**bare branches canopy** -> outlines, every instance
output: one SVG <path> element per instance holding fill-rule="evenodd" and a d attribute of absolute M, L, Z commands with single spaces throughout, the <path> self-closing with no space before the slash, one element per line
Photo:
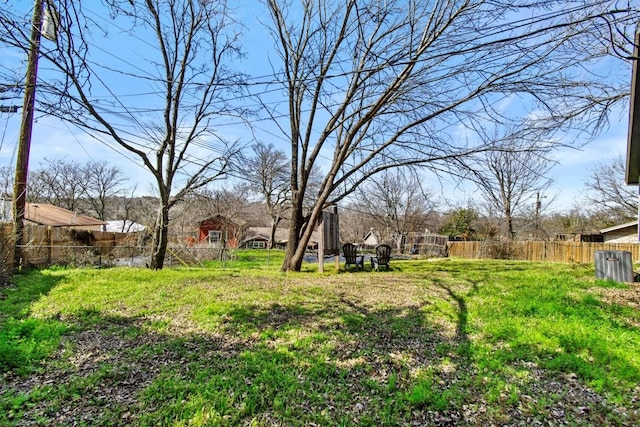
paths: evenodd
<path fill-rule="evenodd" d="M 261 108 L 260 126 L 267 127 L 274 141 L 285 141 L 284 156 L 288 159 L 286 199 L 290 202 L 290 225 L 284 270 L 299 270 L 314 227 L 323 209 L 344 199 L 359 187 L 395 167 L 417 166 L 464 175 L 464 171 L 450 168 L 461 160 L 507 150 L 515 140 L 519 151 L 575 144 L 573 140 L 557 138 L 560 131 L 567 131 L 575 138 L 589 138 L 606 124 L 608 111 L 627 96 L 628 80 L 612 79 L 607 68 L 600 67 L 602 58 L 616 59 L 625 67 L 639 12 L 637 4 L 608 0 L 303 0 L 261 0 L 259 16 L 271 37 L 268 50 L 270 69 L 254 71 L 269 76 L 268 83 L 250 82 L 233 67 L 242 54 L 240 40 L 243 14 L 229 8 L 225 0 L 105 0 L 99 4 L 66 0 L 52 0 L 60 13 L 58 43 L 43 42 L 39 109 L 86 130 L 96 140 L 126 153 L 152 173 L 160 202 L 151 266 L 161 269 L 166 248 L 169 210 L 179 201 L 224 176 L 239 148 L 238 134 L 219 130 L 229 117 L 242 123 L 251 105 Z M 0 42 L 26 51 L 29 27 L 8 7 L 0 11 Z M 118 52 L 125 49 L 138 55 L 138 61 L 129 61 Z M 497 138 L 489 133 L 493 129 L 508 129 Z M 123 87 L 138 89 L 124 94 Z M 250 86 L 253 94 L 243 93 Z"/>
<path fill-rule="evenodd" d="M 486 140 L 484 128 L 499 125 L 514 130 L 505 140 L 533 141 L 550 138 L 558 129 L 573 129 L 589 134 L 604 123 L 608 109 L 624 97 L 626 83 L 608 80 L 585 67 L 610 52 L 612 44 L 601 36 L 613 27 L 625 35 L 635 24 L 630 9 L 621 10 L 616 2 L 594 1 L 540 1 L 536 2 L 463 0 L 342 1 L 324 0 L 297 2 L 265 0 L 271 19 L 268 23 L 278 52 L 273 59 L 274 72 L 282 74 L 288 123 L 279 123 L 291 146 L 292 219 L 284 270 L 298 270 L 312 229 L 323 208 L 342 199 L 370 177 L 394 166 L 421 165 L 444 169 L 451 160 L 498 148 L 500 141 Z M 315 205 L 309 212 L 302 209 L 311 168 L 322 163 L 325 174 Z"/>
<path fill-rule="evenodd" d="M 629 186 L 625 185 L 624 177 L 625 171 L 625 162 L 622 157 L 618 157 L 613 160 L 596 164 L 591 170 L 589 175 L 584 185 L 585 190 L 584 197 L 587 206 L 591 206 L 592 208 L 590 213 L 604 217 L 609 220 L 613 224 L 634 219 L 638 214 L 638 190 L 636 186 Z"/>
<path fill-rule="evenodd" d="M 57 42 L 43 43 L 40 49 L 42 80 L 39 84 L 39 108 L 47 114 L 57 117 L 83 129 L 101 143 L 127 152 L 153 175 L 160 202 L 154 237 L 154 252 L 150 265 L 155 268 L 162 268 L 167 244 L 167 230 L 170 208 L 187 195 L 221 177 L 238 150 L 237 141 L 218 132 L 217 126 L 227 117 L 244 117 L 245 110 L 233 103 L 244 77 L 230 67 L 231 62 L 241 55 L 239 40 L 241 25 L 233 19 L 225 1 L 171 0 L 124 1 L 107 0 L 99 4 L 65 0 L 54 2 L 59 13 Z M 2 12 L 2 38 L 5 43 L 20 49 L 28 48 L 27 30 L 19 18 L 8 10 Z"/>

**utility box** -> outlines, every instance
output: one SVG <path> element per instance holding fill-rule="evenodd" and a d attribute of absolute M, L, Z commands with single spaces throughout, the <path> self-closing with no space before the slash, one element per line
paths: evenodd
<path fill-rule="evenodd" d="M 634 282 L 634 276 L 631 252 L 625 251 L 612 251 L 600 250 L 595 252 L 595 259 L 596 279 L 612 280 L 618 282 L 625 282 L 629 283 Z"/>

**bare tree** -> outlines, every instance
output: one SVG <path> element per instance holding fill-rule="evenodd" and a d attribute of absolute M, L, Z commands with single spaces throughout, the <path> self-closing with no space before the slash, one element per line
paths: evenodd
<path fill-rule="evenodd" d="M 39 106 L 47 113 L 80 127 L 105 144 L 113 144 L 137 158 L 154 177 L 159 203 L 154 232 L 151 268 L 163 268 L 168 241 L 168 229 L 171 208 L 188 194 L 223 176 L 237 148 L 235 142 L 214 131 L 219 118 L 236 117 L 244 112 L 227 101 L 235 96 L 243 77 L 229 68 L 228 64 L 239 56 L 239 25 L 234 21 L 225 1 L 175 0 L 106 0 L 102 2 L 79 2 L 71 0 L 57 0 L 55 4 L 60 15 L 57 44 L 44 43 L 40 51 L 40 65 L 46 70 L 39 85 Z M 27 26 L 7 8 L 0 12 L 1 38 L 6 43 L 20 49 L 28 49 Z M 125 43 L 110 36 L 114 32 L 127 35 Z M 130 62 L 126 59 L 135 57 L 141 61 Z M 124 55 L 125 50 L 136 55 Z"/>
<path fill-rule="evenodd" d="M 147 197 L 136 196 L 136 187 L 123 190 L 116 195 L 110 197 L 108 201 L 108 220 L 113 221 L 110 225 L 112 231 L 126 233 L 136 231 L 140 231 L 140 227 L 144 227 L 146 232 L 153 226 L 153 222 L 155 218 L 155 206 L 157 206 L 157 200 Z"/>
<path fill-rule="evenodd" d="M 287 248 L 282 270 L 299 270 L 308 241 L 323 209 L 341 200 L 371 176 L 396 166 L 420 164 L 442 169 L 450 159 L 499 148 L 497 142 L 461 138 L 447 128 L 462 127 L 479 134 L 487 123 L 494 123 L 515 129 L 519 139 L 534 140 L 565 126 L 589 132 L 604 122 L 609 106 L 626 97 L 628 82 L 573 71 L 609 54 L 612 45 L 601 37 L 610 28 L 631 35 L 635 26 L 632 9 L 621 9 L 615 1 L 567 1 L 559 9 L 557 1 L 517 2 L 510 1 L 454 0 L 315 0 L 300 2 L 264 0 L 269 12 L 271 31 L 276 44 L 278 62 L 273 59 L 275 73 L 281 76 L 286 114 L 265 101 L 264 109 L 279 126 L 291 146 L 291 185 L 292 209 Z M 311 169 L 322 163 L 324 176 L 311 209 L 304 209 Z M 497 103 L 514 94 L 527 107 L 505 111 Z M 628 50 L 630 38 L 615 43 Z"/>
<path fill-rule="evenodd" d="M 637 217 L 638 213 L 638 190 L 637 186 L 627 186 L 624 179 L 625 173 L 625 162 L 621 155 L 611 161 L 601 162 L 597 163 L 592 169 L 585 183 L 585 198 L 587 209 L 592 215 L 605 216 L 614 222 L 628 221 Z"/>
<path fill-rule="evenodd" d="M 263 198 L 270 217 L 270 247 L 274 247 L 276 229 L 287 212 L 290 203 L 289 168 L 289 162 L 285 152 L 276 149 L 272 144 L 267 145 L 259 142 L 252 146 L 252 154 L 244 161 L 243 173 L 248 182 L 248 186 L 251 191 L 258 194 Z"/>
<path fill-rule="evenodd" d="M 117 198 L 115 203 L 115 209 L 112 218 L 122 222 L 121 232 L 129 232 L 135 223 L 144 226 L 147 230 L 153 226 L 155 215 L 155 211 L 154 207 L 157 206 L 157 199 L 150 197 L 135 197 L 135 188 L 130 190 L 128 196 L 122 196 Z"/>
<path fill-rule="evenodd" d="M 84 197 L 88 180 L 87 172 L 84 166 L 78 162 L 61 159 L 44 159 L 39 168 L 33 171 L 30 177 L 27 196 L 29 201 L 33 203 L 46 203 L 61 207 L 75 212 L 86 213 Z"/>
<path fill-rule="evenodd" d="M 86 180 L 84 182 L 83 191 L 83 195 L 86 199 L 90 212 L 96 215 L 98 219 L 104 221 L 108 220 L 109 208 L 109 202 L 122 195 L 127 178 L 119 167 L 113 165 L 109 165 L 106 161 L 91 161 L 84 166 Z"/>
<path fill-rule="evenodd" d="M 466 171 L 465 178 L 473 182 L 479 189 L 491 210 L 495 209 L 504 219 L 506 226 L 506 233 L 509 239 L 515 238 L 514 218 L 518 211 L 529 205 L 530 200 L 536 199 L 536 203 L 540 203 L 539 194 L 548 188 L 553 180 L 547 175 L 554 164 L 548 157 L 551 149 L 548 145 L 539 144 L 535 146 L 513 142 L 509 142 L 498 151 L 487 151 L 476 156 L 456 160 L 455 164 Z M 540 211 L 537 205 L 534 210 Z"/>
<path fill-rule="evenodd" d="M 372 219 L 377 232 L 387 240 L 394 243 L 398 252 L 403 252 L 406 237 L 410 232 L 423 231 L 427 227 L 430 214 L 434 212 L 435 206 L 431 192 L 422 188 L 418 176 L 412 171 L 400 169 L 386 171 L 363 184 L 355 193 L 358 209 Z"/>
<path fill-rule="evenodd" d="M 374 229 L 374 224 L 371 218 L 362 211 L 355 201 L 346 206 L 342 206 L 339 213 L 340 240 L 344 242 L 358 243 L 362 242 L 367 233 L 373 229 Z"/>
<path fill-rule="evenodd" d="M 115 202 L 122 194 L 127 178 L 118 166 L 110 165 L 105 161 L 91 161 L 84 164 L 63 159 L 46 159 L 32 173 L 29 182 L 28 200 L 33 203 L 49 203 L 72 211 L 96 216 L 101 220 L 107 220 L 110 212 L 109 203 Z"/>
<path fill-rule="evenodd" d="M 12 194 L 14 174 L 14 170 L 10 167 L 0 167 L 0 197 L 3 199 L 10 198 Z"/>
<path fill-rule="evenodd" d="M 615 224 L 611 222 L 602 222 L 598 215 L 590 215 L 584 208 L 584 203 L 582 201 L 567 211 L 554 213 L 545 218 L 545 227 L 553 230 L 555 234 L 566 235 L 560 238 L 567 239 L 576 238 L 579 234 L 595 232 L 599 229 L 611 226 Z"/>

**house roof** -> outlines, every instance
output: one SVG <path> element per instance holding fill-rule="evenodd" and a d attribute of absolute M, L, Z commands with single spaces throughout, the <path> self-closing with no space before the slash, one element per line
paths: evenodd
<path fill-rule="evenodd" d="M 213 216 L 200 221 L 198 225 L 202 226 L 209 222 L 216 222 L 220 221 L 221 222 L 232 223 L 238 226 L 243 226 L 247 224 L 247 222 L 238 218 L 231 217 L 225 216 L 221 214 L 217 214 Z"/>
<path fill-rule="evenodd" d="M 270 236 L 271 227 L 249 227 L 246 233 L 247 237 L 242 241 L 245 242 L 254 239 L 261 239 L 269 242 Z M 276 242 L 283 243 L 287 241 L 288 234 L 288 230 L 281 228 L 277 228 L 274 237 Z"/>
<path fill-rule="evenodd" d="M 629 126 L 627 144 L 627 155 L 625 181 L 628 185 L 635 185 L 639 184 L 640 178 L 640 88 L 638 64 L 640 55 L 640 24 L 636 29 L 634 47 L 632 72 L 630 105 L 629 112 Z"/>
<path fill-rule="evenodd" d="M 96 226 L 105 224 L 105 222 L 89 216 L 84 215 L 80 215 L 72 211 L 49 204 L 35 203 L 27 203 L 25 207 L 25 220 L 34 223 L 47 226 L 58 227 Z"/>
<path fill-rule="evenodd" d="M 637 227 L 638 225 L 638 220 L 614 226 L 599 230 L 601 234 L 610 233 L 608 232 L 618 231 L 627 228 Z"/>

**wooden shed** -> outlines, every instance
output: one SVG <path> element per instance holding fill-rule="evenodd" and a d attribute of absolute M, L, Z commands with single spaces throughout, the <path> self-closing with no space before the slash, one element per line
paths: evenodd
<path fill-rule="evenodd" d="M 97 231 L 101 231 L 106 224 L 104 221 L 85 215 L 81 215 L 69 210 L 49 204 L 35 203 L 27 203 L 25 207 L 25 223 L 30 224 L 41 225 L 49 227 L 59 227 L 80 230 Z"/>

